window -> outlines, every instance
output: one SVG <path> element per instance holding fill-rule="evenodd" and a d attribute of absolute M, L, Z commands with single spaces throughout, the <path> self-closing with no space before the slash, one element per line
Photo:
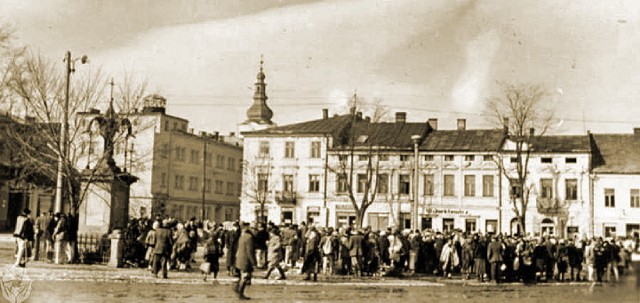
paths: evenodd
<path fill-rule="evenodd" d="M 483 178 L 483 197 L 493 197 L 494 195 L 494 176 L 490 175 L 484 175 Z"/>
<path fill-rule="evenodd" d="M 257 185 L 258 192 L 264 192 L 268 191 L 268 174 L 264 173 L 258 173 L 257 179 L 258 181 Z"/>
<path fill-rule="evenodd" d="M 389 176 L 386 174 L 379 174 L 377 177 L 377 192 L 383 194 L 389 193 L 388 192 Z"/>
<path fill-rule="evenodd" d="M 208 167 L 212 167 L 213 165 L 213 155 L 211 153 L 207 153 L 205 158 L 206 166 Z"/>
<path fill-rule="evenodd" d="M 577 179 L 566 179 L 565 182 L 565 189 L 566 193 L 565 199 L 568 200 L 577 200 Z"/>
<path fill-rule="evenodd" d="M 197 164 L 199 164 L 199 159 L 200 155 L 199 151 L 195 150 L 191 150 L 191 154 L 190 163 Z"/>
<path fill-rule="evenodd" d="M 225 211 L 224 218 L 225 216 L 225 221 L 232 221 L 234 220 L 233 216 L 234 212 L 232 208 L 226 208 Z"/>
<path fill-rule="evenodd" d="M 269 142 L 267 141 L 261 141 L 259 144 L 259 156 L 262 157 L 268 157 L 270 153 L 270 149 Z"/>
<path fill-rule="evenodd" d="M 409 194 L 410 192 L 410 175 L 406 174 L 401 174 L 403 175 L 399 175 L 399 184 L 398 189 L 399 187 L 399 194 Z"/>
<path fill-rule="evenodd" d="M 471 197 L 475 196 L 475 175 L 465 175 L 464 178 L 465 187 L 464 190 L 464 195 L 467 197 Z"/>
<path fill-rule="evenodd" d="M 320 176 L 318 175 L 309 175 L 309 192 L 319 192 L 320 188 Z"/>
<path fill-rule="evenodd" d="M 640 189 L 631 189 L 630 192 L 630 207 L 633 208 L 640 208 Z"/>
<path fill-rule="evenodd" d="M 607 237 L 615 237 L 616 235 L 616 226 L 611 225 L 609 226 L 604 226 L 604 236 Z"/>
<path fill-rule="evenodd" d="M 491 155 L 483 155 L 483 160 L 484 162 L 488 162 L 493 161 L 493 156 Z"/>
<path fill-rule="evenodd" d="M 222 155 L 218 155 L 216 161 L 216 167 L 219 168 L 224 168 L 225 157 Z"/>
<path fill-rule="evenodd" d="M 189 177 L 189 190 L 192 191 L 197 191 L 198 189 L 198 177 Z"/>
<path fill-rule="evenodd" d="M 184 177 L 180 175 L 176 175 L 175 178 L 175 182 L 174 187 L 177 189 L 182 189 L 183 187 L 184 181 Z"/>
<path fill-rule="evenodd" d="M 366 174 L 358 174 L 357 177 L 357 191 L 358 193 L 362 193 L 364 192 L 368 182 Z"/>
<path fill-rule="evenodd" d="M 517 162 L 517 157 L 510 157 L 510 163 L 517 163 L 518 161 Z"/>
<path fill-rule="evenodd" d="M 510 179 L 510 197 L 511 199 L 520 198 L 522 197 L 522 187 L 517 179 Z"/>
<path fill-rule="evenodd" d="M 338 155 L 338 160 L 341 162 L 346 162 L 348 158 L 348 156 L 346 155 Z"/>
<path fill-rule="evenodd" d="M 285 142 L 285 153 L 284 157 L 287 158 L 294 158 L 295 156 L 295 142 L 289 141 L 287 142 Z"/>
<path fill-rule="evenodd" d="M 455 182 L 454 175 L 444 175 L 444 196 L 455 196 Z"/>
<path fill-rule="evenodd" d="M 160 187 L 165 188 L 167 185 L 167 174 L 163 172 L 161 175 L 161 182 Z"/>
<path fill-rule="evenodd" d="M 230 171 L 234 171 L 235 169 L 235 159 L 230 157 L 229 156 L 227 163 L 227 170 Z"/>
<path fill-rule="evenodd" d="M 424 161 L 427 162 L 434 162 L 434 155 L 424 155 Z"/>
<path fill-rule="evenodd" d="M 449 162 L 453 162 L 454 160 L 454 155 L 445 155 L 444 157 L 444 161 Z"/>
<path fill-rule="evenodd" d="M 551 179 L 541 179 L 540 197 L 542 198 L 549 199 L 553 198 L 553 180 Z"/>
<path fill-rule="evenodd" d="M 165 144 L 162 144 L 161 152 L 160 153 L 162 158 L 169 158 L 170 148 L 168 143 L 163 143 Z"/>
<path fill-rule="evenodd" d="M 347 192 L 347 178 L 345 174 L 337 174 L 336 177 L 336 192 L 339 193 L 343 193 Z"/>
<path fill-rule="evenodd" d="M 409 155 L 400 155 L 400 161 L 402 162 L 406 162 L 412 160 L 413 156 Z"/>
<path fill-rule="evenodd" d="M 476 219 L 465 219 L 465 231 L 470 233 L 472 232 L 476 232 Z"/>
<path fill-rule="evenodd" d="M 369 156 L 367 155 L 359 155 L 358 157 L 358 161 L 360 161 L 364 162 L 369 160 Z"/>
<path fill-rule="evenodd" d="M 233 196 L 235 193 L 235 184 L 232 182 L 227 182 L 227 188 L 226 195 L 229 196 Z"/>
<path fill-rule="evenodd" d="M 180 161 L 184 160 L 185 148 L 177 147 L 175 149 L 175 159 Z"/>
<path fill-rule="evenodd" d="M 210 178 L 206 178 L 205 181 L 205 192 L 210 193 L 212 188 L 212 183 Z"/>
<path fill-rule="evenodd" d="M 473 155 L 465 155 L 465 161 L 468 162 L 473 162 L 475 160 L 475 156 Z"/>
<path fill-rule="evenodd" d="M 434 175 L 432 174 L 426 174 L 428 175 L 424 175 L 424 195 L 428 196 L 432 196 L 434 193 Z"/>
<path fill-rule="evenodd" d="M 311 142 L 311 147 L 310 158 L 320 158 L 321 154 L 321 142 L 319 141 L 315 141 Z"/>
<path fill-rule="evenodd" d="M 448 233 L 453 232 L 454 228 L 454 219 L 450 218 L 443 218 L 443 232 Z"/>
<path fill-rule="evenodd" d="M 565 158 L 565 163 L 569 164 L 573 164 L 577 163 L 577 158 L 573 157 L 569 157 Z"/>
<path fill-rule="evenodd" d="M 379 155 L 378 157 L 379 161 L 387 161 L 389 160 L 389 156 L 387 155 Z"/>
<path fill-rule="evenodd" d="M 283 191 L 286 192 L 293 192 L 293 175 L 283 175 Z"/>
<path fill-rule="evenodd" d="M 541 163 L 550 163 L 554 162 L 552 160 L 552 158 L 548 157 L 545 157 L 541 158 Z"/>
<path fill-rule="evenodd" d="M 224 193 L 223 192 L 223 188 L 224 182 L 221 180 L 216 180 L 215 183 L 215 193 L 220 194 Z"/>
<path fill-rule="evenodd" d="M 605 207 L 615 207 L 615 189 L 607 188 L 604 190 L 605 194 Z"/>

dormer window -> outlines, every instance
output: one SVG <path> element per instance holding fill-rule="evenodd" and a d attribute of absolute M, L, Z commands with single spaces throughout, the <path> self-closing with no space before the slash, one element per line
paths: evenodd
<path fill-rule="evenodd" d="M 552 158 L 548 157 L 545 157 L 541 158 L 541 163 L 545 163 L 548 164 L 552 163 Z"/>
<path fill-rule="evenodd" d="M 565 163 L 569 164 L 573 164 L 577 163 L 577 158 L 573 157 L 569 157 L 565 158 Z"/>

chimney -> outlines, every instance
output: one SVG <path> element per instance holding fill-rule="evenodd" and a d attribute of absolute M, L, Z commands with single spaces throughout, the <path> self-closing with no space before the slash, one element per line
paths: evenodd
<path fill-rule="evenodd" d="M 356 107 L 355 106 L 351 106 L 353 107 L 350 107 L 349 111 L 351 115 L 355 115 L 356 111 Z"/>
<path fill-rule="evenodd" d="M 188 131 L 189 134 L 193 134 L 194 133 L 194 129 L 193 128 L 189 128 Z"/>
<path fill-rule="evenodd" d="M 438 122 L 439 121 L 435 118 L 429 118 L 427 122 L 428 124 L 431 128 L 431 129 L 436 130 L 437 130 Z"/>
<path fill-rule="evenodd" d="M 395 122 L 398 123 L 406 123 L 406 112 L 396 112 L 395 117 Z"/>
<path fill-rule="evenodd" d="M 356 115 L 357 120 L 361 120 L 362 118 L 362 112 L 360 111 L 358 111 Z"/>
<path fill-rule="evenodd" d="M 201 137 L 206 137 L 207 135 L 208 134 L 204 131 L 200 131 L 199 134 Z"/>
<path fill-rule="evenodd" d="M 458 118 L 460 119 L 457 119 L 457 130 L 465 130 L 466 128 L 466 119 L 462 118 Z"/>
<path fill-rule="evenodd" d="M 529 130 L 529 134 L 532 138 L 533 137 L 535 133 L 535 129 L 534 128 L 530 128 Z"/>
<path fill-rule="evenodd" d="M 327 108 L 323 108 L 325 109 L 322 109 L 322 119 L 324 120 L 328 119 L 329 115 L 328 109 Z"/>
<path fill-rule="evenodd" d="M 503 128 L 506 134 L 507 133 L 509 132 L 509 118 L 505 117 L 504 119 L 503 117 Z"/>
<path fill-rule="evenodd" d="M 634 131 L 634 135 L 640 135 L 640 128 L 635 128 L 633 129 Z"/>
<path fill-rule="evenodd" d="M 217 131 L 216 130 L 213 134 L 213 138 L 216 140 L 220 139 L 219 138 L 219 132 Z"/>
<path fill-rule="evenodd" d="M 371 123 L 371 117 L 370 116 L 366 116 L 365 119 L 365 121 L 369 123 L 370 121 Z"/>
<path fill-rule="evenodd" d="M 229 135 L 229 137 L 235 137 L 235 132 L 230 132 Z"/>

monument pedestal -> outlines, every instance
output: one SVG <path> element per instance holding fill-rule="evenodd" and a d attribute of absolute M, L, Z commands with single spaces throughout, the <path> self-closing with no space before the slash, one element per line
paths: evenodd
<path fill-rule="evenodd" d="M 121 172 L 117 169 L 104 168 L 94 172 L 87 170 L 82 173 L 81 180 L 81 186 L 87 189 L 79 209 L 78 233 L 97 233 L 101 235 L 107 234 L 117 229 L 122 230 L 126 228 L 129 217 L 129 199 L 130 185 L 137 181 L 137 177 L 125 172 Z"/>

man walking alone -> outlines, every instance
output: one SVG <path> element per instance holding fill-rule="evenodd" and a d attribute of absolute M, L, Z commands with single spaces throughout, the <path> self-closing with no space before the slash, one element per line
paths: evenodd
<path fill-rule="evenodd" d="M 239 300 L 247 300 L 251 298 L 244 295 L 245 287 L 250 284 L 253 270 L 257 263 L 255 250 L 254 237 L 251 231 L 249 223 L 243 223 L 243 230 L 238 242 L 238 248 L 236 253 L 235 266 L 240 273 L 238 281 L 234 285 L 234 290 L 239 296 Z"/>

